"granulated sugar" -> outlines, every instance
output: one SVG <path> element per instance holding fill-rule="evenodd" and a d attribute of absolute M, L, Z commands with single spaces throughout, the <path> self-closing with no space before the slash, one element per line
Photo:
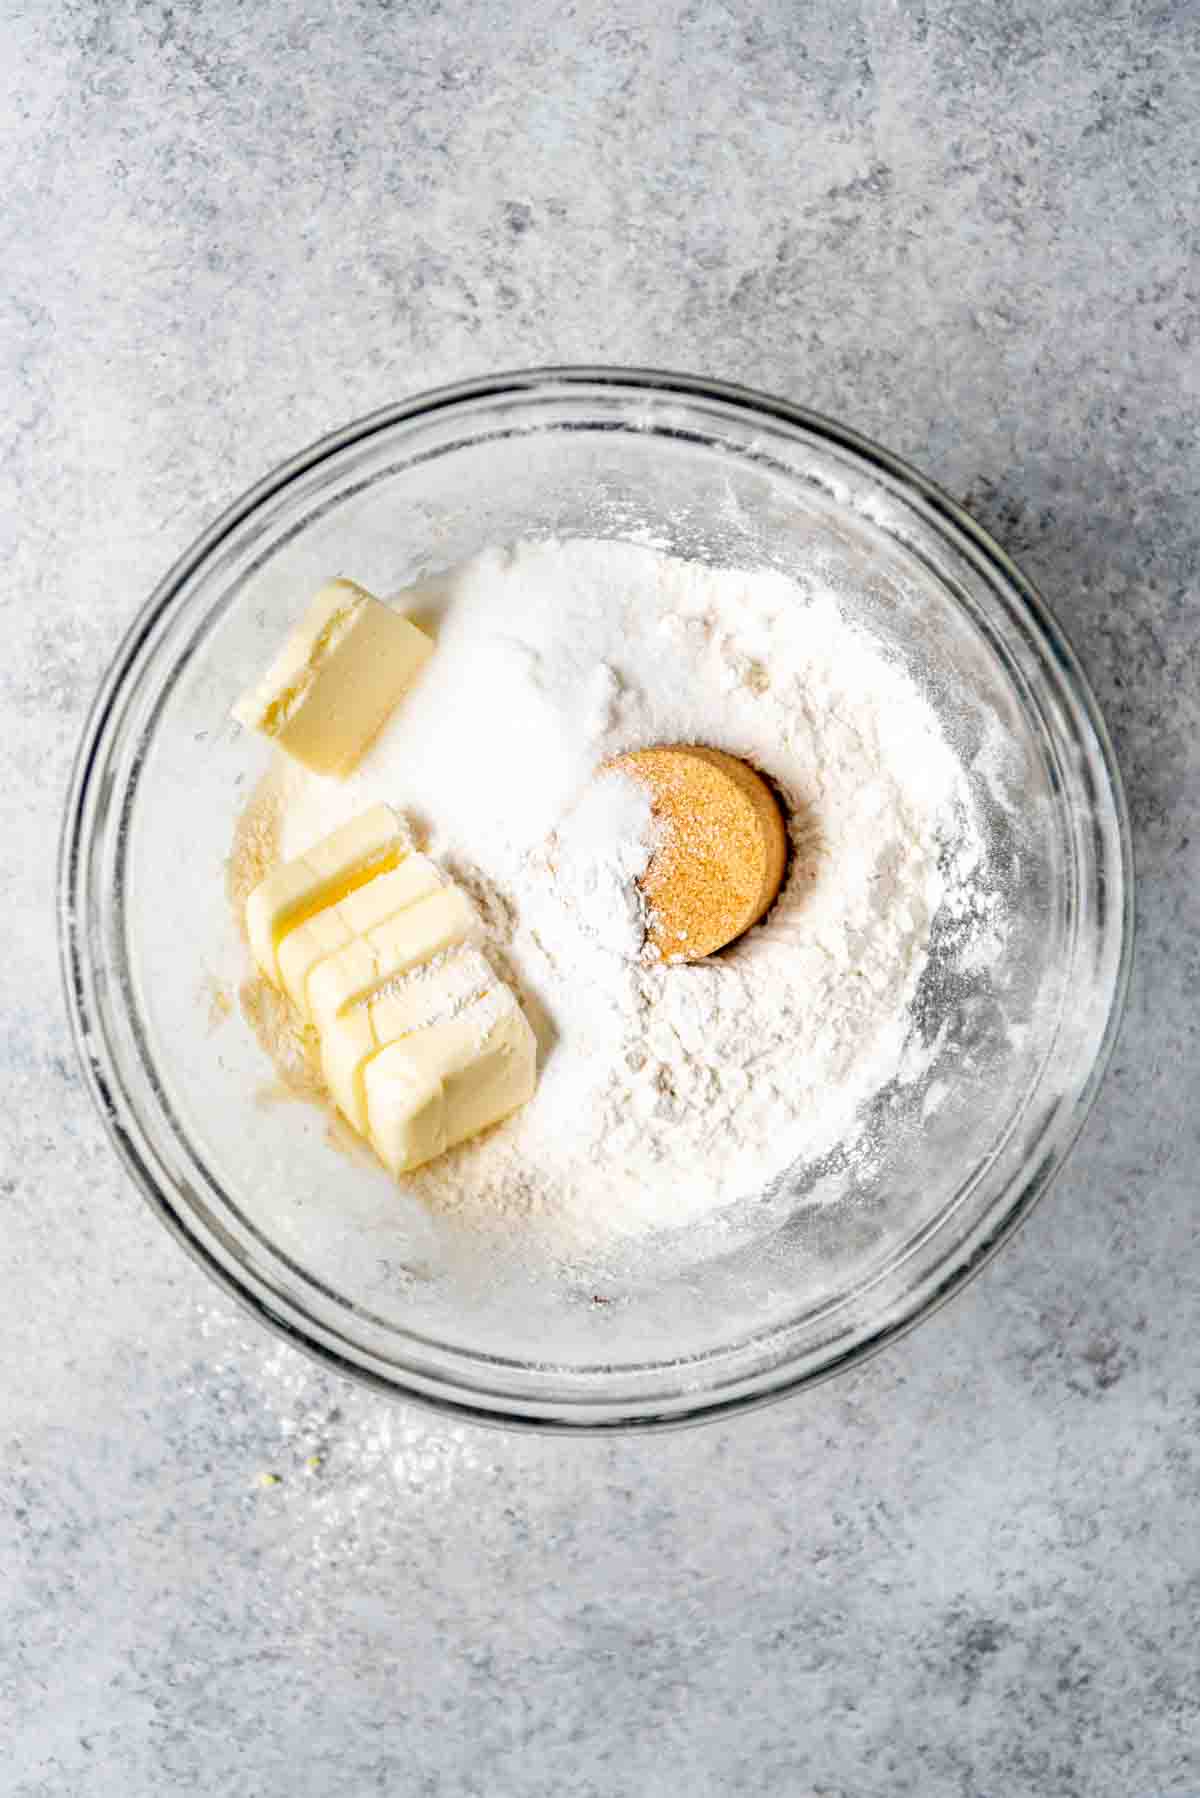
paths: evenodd
<path fill-rule="evenodd" d="M 927 701 L 901 667 L 847 618 L 815 572 L 802 585 L 776 573 L 715 570 L 629 543 L 569 540 L 495 550 L 397 602 L 435 619 L 438 653 L 354 775 L 342 784 L 281 766 L 259 792 L 238 840 L 262 848 L 253 813 L 270 819 L 272 847 L 288 857 L 381 798 L 407 813 L 429 849 L 473 895 L 490 930 L 493 959 L 519 989 L 541 1044 L 540 1078 L 534 1099 L 511 1121 L 405 1179 L 410 1193 L 476 1227 L 531 1231 L 567 1255 L 615 1238 L 681 1227 L 761 1188 L 788 1166 L 854 1140 L 862 1107 L 893 1077 L 916 1078 L 924 1064 L 910 1013 L 938 907 L 971 903 L 974 829 L 968 785 Z M 785 886 L 769 918 L 714 960 L 664 968 L 629 958 L 643 929 L 634 883 L 650 852 L 649 819 L 636 795 L 589 785 L 598 767 L 624 751 L 664 742 L 709 744 L 744 758 L 771 778 L 793 821 L 793 855 Z"/>

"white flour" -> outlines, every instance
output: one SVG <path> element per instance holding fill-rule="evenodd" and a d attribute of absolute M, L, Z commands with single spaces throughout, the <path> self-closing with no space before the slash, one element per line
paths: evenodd
<path fill-rule="evenodd" d="M 289 766 L 276 772 L 265 806 L 279 805 L 279 852 L 290 857 L 368 804 L 385 798 L 410 816 L 434 853 L 480 902 L 500 968 L 517 984 L 539 1036 L 543 1059 L 536 1097 L 514 1120 L 408 1178 L 408 1186 L 433 1208 L 510 1231 L 525 1218 L 567 1253 L 623 1236 L 687 1225 L 856 1135 L 855 1113 L 893 1077 L 913 1078 L 925 1064 L 910 1038 L 911 1006 L 938 906 L 965 902 L 945 884 L 971 880 L 973 830 L 968 786 L 927 702 L 902 669 L 840 613 L 834 594 L 817 581 L 707 568 L 627 543 L 572 541 L 490 551 L 402 603 L 436 619 L 439 652 L 354 775 L 340 784 Z M 625 750 L 665 741 L 705 742 L 745 757 L 774 780 L 792 814 L 793 862 L 783 894 L 767 921 L 714 961 L 662 969 L 628 960 L 641 926 L 630 884 L 648 855 L 645 804 L 632 782 L 587 792 L 597 764 Z"/>
<path fill-rule="evenodd" d="M 578 927 L 597 945 L 631 961 L 641 955 L 646 940 L 646 909 L 638 883 L 649 865 L 656 837 L 650 788 L 610 768 L 591 780 L 539 855 L 550 866 L 558 901 L 572 916 Z"/>

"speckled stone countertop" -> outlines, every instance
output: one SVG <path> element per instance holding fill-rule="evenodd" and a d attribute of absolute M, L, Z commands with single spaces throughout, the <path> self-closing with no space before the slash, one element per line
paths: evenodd
<path fill-rule="evenodd" d="M 1200 11 L 1193 2 L 696 0 L 180 3 L 12 0 L 4 7 L 3 257 L 5 632 L 0 850 L 8 939 L 0 971 L 6 1104 L 0 1112 L 0 1237 L 6 1375 L 0 1409 L 0 1791 L 24 1798 L 132 1798 L 161 1793 L 675 1798 L 681 1792 L 812 1798 L 1146 1798 L 1199 1793 L 1200 1325 L 1200 454 Z M 1115 735 L 1135 818 L 1141 925 L 1130 1011 L 1109 1081 L 1068 1168 L 1023 1233 L 952 1306 L 850 1378 L 739 1421 L 663 1438 L 570 1442 L 495 1434 L 391 1404 L 326 1374 L 257 1329 L 181 1255 L 119 1172 L 77 1077 L 58 989 L 53 900 L 56 819 L 89 695 L 137 604 L 216 511 L 291 451 L 358 413 L 438 382 L 532 362 L 596 360 L 685 367 L 788 394 L 878 437 L 964 498 L 1042 586 L 1080 652 Z"/>

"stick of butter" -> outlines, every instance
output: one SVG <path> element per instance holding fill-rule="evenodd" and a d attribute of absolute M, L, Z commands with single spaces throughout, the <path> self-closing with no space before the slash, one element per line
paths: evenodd
<path fill-rule="evenodd" d="M 466 894 L 452 884 L 406 908 L 318 963 L 308 976 L 307 993 L 312 1019 L 323 1034 L 333 1019 L 370 996 L 373 990 L 469 939 L 478 930 L 478 918 Z"/>
<path fill-rule="evenodd" d="M 435 644 L 421 629 L 352 581 L 340 579 L 323 586 L 261 680 L 241 696 L 232 709 L 233 718 L 268 737 L 318 774 L 344 776 L 355 764 L 431 654 Z"/>
<path fill-rule="evenodd" d="M 360 1134 L 367 1134 L 367 1118 L 361 1073 L 369 1058 L 398 1039 L 455 1015 L 482 997 L 499 982 L 486 958 L 475 948 L 462 946 L 410 973 L 399 982 L 327 1023 L 320 1042 L 324 1080 L 336 1105 Z"/>
<path fill-rule="evenodd" d="M 391 871 L 375 878 L 335 904 L 324 909 L 285 936 L 278 946 L 277 956 L 282 985 L 305 1019 L 310 1017 L 307 990 L 309 976 L 318 963 L 400 911 L 441 889 L 446 882 L 435 864 L 424 855 L 411 852 Z"/>
<path fill-rule="evenodd" d="M 360 887 L 399 866 L 411 848 L 411 842 L 389 805 L 377 804 L 328 836 L 302 855 L 276 869 L 253 889 L 246 902 L 245 918 L 251 950 L 264 975 L 278 987 L 281 979 L 277 951 L 282 940 L 320 911 L 340 902 Z"/>
<path fill-rule="evenodd" d="M 530 1026 L 511 991 L 499 985 L 457 1015 L 408 1035 L 367 1060 L 362 1076 L 371 1142 L 380 1158 L 394 1174 L 411 1171 L 511 1113 L 533 1096 L 537 1046 Z"/>

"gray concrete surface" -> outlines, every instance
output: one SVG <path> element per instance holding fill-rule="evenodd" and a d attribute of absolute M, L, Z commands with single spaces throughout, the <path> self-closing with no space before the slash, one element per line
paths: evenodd
<path fill-rule="evenodd" d="M 0 1407 L 0 1791 L 26 1798 L 158 1794 L 769 1795 L 821 1798 L 1138 1798 L 1199 1793 L 1200 1456 L 1198 1030 L 1200 838 L 1200 273 L 1200 8 L 1087 0 L 654 2 L 650 0 L 147 4 L 3 0 L 3 35 L 4 751 L 0 835 L 6 938 L 0 969 L 6 1101 L 0 1111 L 0 1248 L 6 1377 Z M 329 1377 L 252 1327 L 177 1251 L 118 1172 L 74 1072 L 58 991 L 52 903 L 56 817 L 89 694 L 136 604 L 217 509 L 290 451 L 365 409 L 440 381 L 534 361 L 596 360 L 690 367 L 775 390 L 837 414 L 911 458 L 971 504 L 1044 587 L 1080 650 L 1113 727 L 1135 814 L 1142 922 L 1131 1008 L 1111 1079 L 1068 1169 L 1025 1232 L 951 1308 L 852 1378 L 745 1420 L 668 1438 L 571 1444 L 487 1433 L 393 1406 Z"/>

